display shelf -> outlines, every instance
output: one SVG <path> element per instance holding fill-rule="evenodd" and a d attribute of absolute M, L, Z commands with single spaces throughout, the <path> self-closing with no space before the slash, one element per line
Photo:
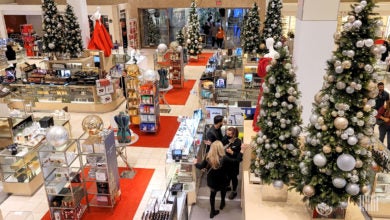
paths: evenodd
<path fill-rule="evenodd" d="M 82 169 L 78 148 L 78 141 L 74 139 L 70 139 L 61 146 L 56 147 L 45 141 L 40 147 L 38 153 L 43 176 L 45 189 L 47 197 L 51 219 L 80 219 L 86 209 L 87 200 L 86 198 L 85 185 L 81 177 Z"/>
<path fill-rule="evenodd" d="M 169 80 L 171 85 L 176 88 L 182 88 L 184 85 L 184 71 L 183 54 L 183 50 L 177 51 L 170 49 L 167 52 L 163 53 L 156 53 L 154 56 L 154 66 L 155 70 L 164 69 L 168 72 Z"/>
<path fill-rule="evenodd" d="M 140 124 L 139 108 L 140 102 L 140 94 L 139 96 L 140 83 L 139 79 L 136 77 L 127 76 L 125 79 L 126 97 L 126 104 L 128 113 L 130 117 L 131 124 Z"/>
<path fill-rule="evenodd" d="M 373 218 L 390 218 L 390 174 L 388 173 L 376 173 L 371 194 L 370 197 L 365 197 L 370 199 L 365 200 L 369 203 L 364 205 L 365 211 L 366 209 L 368 215 Z"/>
<path fill-rule="evenodd" d="M 105 130 L 97 136 L 91 136 L 87 137 L 84 133 L 80 139 L 80 150 L 82 157 L 82 166 L 83 164 L 82 178 L 86 185 L 86 189 L 88 205 L 91 206 L 113 208 L 120 199 L 121 192 L 119 182 L 119 175 L 116 154 L 115 136 L 113 130 Z"/>
<path fill-rule="evenodd" d="M 129 19 L 128 33 L 128 46 L 132 48 L 139 48 L 138 39 L 138 34 L 137 19 Z"/>
<path fill-rule="evenodd" d="M 140 93 L 139 91 L 140 99 L 139 109 L 140 121 L 140 132 L 150 132 L 154 133 L 158 131 L 159 127 L 160 108 L 159 107 L 159 94 L 158 81 L 153 82 L 151 81 L 145 81 L 140 87 Z"/>

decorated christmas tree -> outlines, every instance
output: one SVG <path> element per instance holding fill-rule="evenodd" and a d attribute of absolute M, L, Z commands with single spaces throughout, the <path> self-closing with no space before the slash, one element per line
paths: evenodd
<path fill-rule="evenodd" d="M 184 46 L 184 39 L 185 41 L 184 36 L 181 28 L 177 33 L 176 37 L 176 41 L 178 42 L 180 46 Z"/>
<path fill-rule="evenodd" d="M 78 57 L 78 54 L 83 51 L 83 46 L 80 27 L 76 17 L 74 13 L 73 7 L 70 5 L 68 3 L 66 8 L 65 15 L 65 29 L 66 33 L 65 38 L 66 52 L 69 53 L 72 58 L 74 58 Z"/>
<path fill-rule="evenodd" d="M 188 37 L 187 42 L 187 46 L 188 52 L 190 56 L 196 56 L 200 54 L 201 54 L 202 49 L 200 33 L 200 25 L 197 12 L 196 4 L 194 0 L 192 0 L 191 5 L 189 16 L 187 34 Z"/>
<path fill-rule="evenodd" d="M 363 0 L 358 3 L 354 3 L 347 20 L 343 25 L 343 31 L 334 35 L 335 43 L 337 47 L 332 56 L 327 62 L 327 67 L 322 88 L 314 97 L 312 112 L 307 129 L 302 160 L 299 165 L 301 175 L 295 181 L 296 189 L 304 195 L 304 200 L 321 215 L 329 214 L 334 208 L 346 208 L 348 201 L 356 203 L 360 201 L 361 196 L 368 192 L 370 185 L 368 172 L 371 168 L 371 160 L 372 154 L 370 150 L 374 142 L 373 138 L 376 110 L 373 109 L 377 93 L 376 84 L 376 74 L 374 69 L 375 57 L 381 51 L 374 44 L 375 33 L 381 24 L 373 12 L 374 0 Z"/>
<path fill-rule="evenodd" d="M 242 47 L 245 54 L 246 53 L 260 53 L 260 42 L 261 44 L 260 35 L 260 30 L 259 32 L 260 24 L 260 20 L 258 11 L 258 7 L 256 3 L 254 3 L 253 7 L 249 10 L 247 14 L 245 19 L 243 21 L 243 30 L 241 34 Z"/>
<path fill-rule="evenodd" d="M 155 45 L 159 43 L 160 37 L 160 32 L 159 28 L 155 23 L 152 17 L 155 14 L 148 13 L 147 32 L 147 41 L 149 44 L 150 45 Z"/>
<path fill-rule="evenodd" d="M 262 36 L 262 40 L 265 42 L 266 39 L 271 37 L 274 38 L 275 42 L 280 41 L 282 36 L 282 20 L 281 22 L 282 16 L 281 18 L 282 1 L 280 0 L 270 0 L 268 4 L 264 26 Z"/>
<path fill-rule="evenodd" d="M 252 161 L 252 170 L 259 175 L 264 183 L 271 184 L 276 188 L 282 188 L 284 184 L 288 185 L 293 177 L 294 173 L 298 171 L 298 167 L 300 151 L 298 141 L 298 137 L 301 131 L 301 116 L 300 106 L 298 100 L 300 94 L 296 80 L 296 76 L 292 67 L 290 59 L 287 49 L 283 47 L 281 42 L 277 42 L 275 46 L 277 53 L 274 58 L 266 68 L 267 72 L 263 85 L 263 93 L 260 102 L 260 118 L 257 125 L 262 129 L 256 135 L 254 141 L 256 156 L 255 161 Z"/>
<path fill-rule="evenodd" d="M 65 22 L 64 15 L 60 14 L 57 14 L 57 19 L 58 21 L 56 33 L 60 36 L 64 36 L 60 38 L 58 38 L 58 43 L 57 52 L 64 53 L 65 53 L 66 49 L 66 44 L 67 44 L 65 35 L 66 37 L 67 33 L 65 31 Z"/>
<path fill-rule="evenodd" d="M 59 29 L 63 29 L 62 24 L 59 23 L 58 17 L 59 17 L 56 3 L 52 0 L 44 0 L 42 6 L 42 10 L 43 14 L 42 19 L 43 37 L 42 38 L 43 44 L 42 46 L 43 52 L 59 52 L 61 49 L 62 40 L 64 36 L 59 34 Z"/>

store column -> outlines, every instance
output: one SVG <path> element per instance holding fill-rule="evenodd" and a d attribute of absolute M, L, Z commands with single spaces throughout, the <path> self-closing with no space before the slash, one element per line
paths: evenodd
<path fill-rule="evenodd" d="M 298 0 L 298 12 L 297 17 L 294 43 L 293 60 L 294 64 L 297 68 L 296 73 L 299 84 L 299 88 L 302 93 L 301 101 L 303 108 L 302 119 L 305 126 L 309 123 L 309 118 L 311 114 L 312 104 L 314 101 L 314 96 L 322 87 L 324 73 L 325 75 L 326 61 L 331 58 L 331 56 L 335 46 L 333 36 L 337 29 L 337 18 L 340 0 L 315 1 L 311 0 Z"/>
<path fill-rule="evenodd" d="M 7 32 L 6 30 L 6 26 L 4 16 L 2 11 L 0 9 L 0 40 L 1 38 L 5 39 L 8 38 Z"/>
<path fill-rule="evenodd" d="M 81 31 L 81 33 L 83 44 L 84 49 L 86 48 L 90 40 L 90 30 L 89 26 L 87 5 L 86 0 L 67 0 L 67 3 L 73 7 L 75 15 L 77 16 Z"/>

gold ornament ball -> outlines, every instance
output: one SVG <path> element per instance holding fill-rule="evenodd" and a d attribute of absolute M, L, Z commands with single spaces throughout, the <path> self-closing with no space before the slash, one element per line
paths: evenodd
<path fill-rule="evenodd" d="M 337 153 L 341 153 L 343 150 L 343 148 L 339 146 L 338 145 L 335 149 Z"/>
<path fill-rule="evenodd" d="M 263 43 L 259 45 L 260 50 L 261 49 L 265 49 L 265 44 Z"/>
<path fill-rule="evenodd" d="M 378 90 L 372 90 L 374 91 L 370 91 L 369 90 L 368 95 L 370 98 L 375 98 L 378 94 L 379 93 Z"/>
<path fill-rule="evenodd" d="M 322 92 L 321 91 L 317 93 L 316 94 L 314 98 L 316 103 L 319 104 L 321 103 L 322 97 Z"/>
<path fill-rule="evenodd" d="M 265 162 L 262 158 L 260 161 L 260 165 L 264 165 L 265 163 Z"/>
<path fill-rule="evenodd" d="M 322 149 L 325 154 L 329 154 L 331 151 L 331 147 L 329 145 L 325 145 L 325 147 L 324 145 Z"/>
<path fill-rule="evenodd" d="M 309 185 L 305 185 L 303 188 L 303 191 L 302 191 L 305 196 L 310 197 L 311 197 L 315 194 L 315 190 L 313 186 Z"/>
<path fill-rule="evenodd" d="M 328 126 L 326 125 L 322 125 L 321 128 L 322 131 L 327 131 L 328 130 Z"/>
<path fill-rule="evenodd" d="M 104 125 L 103 121 L 101 117 L 96 115 L 89 115 L 85 117 L 82 122 L 82 127 L 85 132 L 88 132 L 89 135 L 96 135 L 101 131 L 103 130 L 104 126 Z"/>
<path fill-rule="evenodd" d="M 363 110 L 366 112 L 370 112 L 372 108 L 371 105 L 366 104 L 365 106 L 364 104 Z"/>
<path fill-rule="evenodd" d="M 342 130 L 342 129 L 346 129 L 347 128 L 349 123 L 348 124 L 348 119 L 344 117 L 338 117 L 334 120 L 334 124 L 336 128 Z"/>
<path fill-rule="evenodd" d="M 362 137 L 359 141 L 359 143 L 362 147 L 367 148 L 369 145 L 370 147 L 371 142 L 369 137 L 367 136 Z"/>
<path fill-rule="evenodd" d="M 363 193 L 367 193 L 369 191 L 369 187 L 366 185 L 364 185 L 361 189 L 361 190 Z"/>
<path fill-rule="evenodd" d="M 362 160 L 358 159 L 357 159 L 355 164 L 355 168 L 360 168 L 364 165 L 363 164 Z"/>

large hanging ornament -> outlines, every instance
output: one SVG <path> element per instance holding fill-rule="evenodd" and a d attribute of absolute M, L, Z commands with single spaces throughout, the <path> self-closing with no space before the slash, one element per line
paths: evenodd
<path fill-rule="evenodd" d="M 342 129 L 346 129 L 348 126 L 348 119 L 344 117 L 338 117 L 334 120 L 334 124 L 336 128 L 341 130 Z"/>
<path fill-rule="evenodd" d="M 86 132 L 90 135 L 96 135 L 101 131 L 103 130 L 104 126 L 104 125 L 103 121 L 101 117 L 97 115 L 89 115 L 85 117 L 82 122 L 82 127 L 85 132 Z"/>
<path fill-rule="evenodd" d="M 161 54 L 163 54 L 167 52 L 168 48 L 168 46 L 166 44 L 162 43 L 158 45 L 157 48 L 157 52 Z"/>
<path fill-rule="evenodd" d="M 321 153 L 318 153 L 320 154 L 316 154 L 313 158 L 313 161 L 316 166 L 321 167 L 325 166 L 327 162 L 327 160 L 325 156 Z"/>
<path fill-rule="evenodd" d="M 332 184 L 337 188 L 342 188 L 346 185 L 347 181 L 343 178 L 339 177 L 337 177 L 332 180 Z"/>
<path fill-rule="evenodd" d="M 345 188 L 346 192 L 351 195 L 353 196 L 356 195 L 360 192 L 359 185 L 354 183 L 348 183 Z"/>
<path fill-rule="evenodd" d="M 315 190 L 313 186 L 309 185 L 306 185 L 304 186 L 302 191 L 305 196 L 307 197 L 311 197 L 315 194 Z"/>
<path fill-rule="evenodd" d="M 338 156 L 337 160 L 337 164 L 338 168 L 344 171 L 349 171 L 353 170 L 356 164 L 356 160 L 355 159 L 352 155 L 344 153 L 339 156 Z"/>
<path fill-rule="evenodd" d="M 326 216 L 330 215 L 333 211 L 333 208 L 325 203 L 321 202 L 323 203 L 318 204 L 315 208 L 315 209 L 317 212 L 319 214 L 326 217 Z"/>
<path fill-rule="evenodd" d="M 50 127 L 46 133 L 46 139 L 49 144 L 57 148 L 62 146 L 63 145 L 68 141 L 69 137 L 68 131 L 67 131 L 65 127 L 56 125 L 51 127 Z"/>
<path fill-rule="evenodd" d="M 158 80 L 159 76 L 159 75 L 156 71 L 149 69 L 150 70 L 146 70 L 142 75 L 143 79 L 147 81 L 154 81 Z"/>

